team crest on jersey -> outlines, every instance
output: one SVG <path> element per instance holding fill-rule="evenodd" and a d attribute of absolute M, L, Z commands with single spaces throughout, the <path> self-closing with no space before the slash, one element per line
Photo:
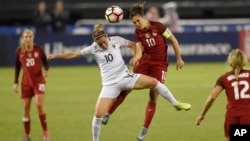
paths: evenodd
<path fill-rule="evenodd" d="M 32 57 L 32 53 L 28 53 L 28 57 L 31 58 Z"/>
<path fill-rule="evenodd" d="M 150 33 L 146 33 L 145 36 L 146 38 L 150 38 Z"/>
<path fill-rule="evenodd" d="M 38 56 L 38 52 L 34 52 L 34 57 L 37 58 Z"/>
<path fill-rule="evenodd" d="M 157 36 L 157 33 L 155 32 L 151 33 L 154 35 L 152 36 Z"/>

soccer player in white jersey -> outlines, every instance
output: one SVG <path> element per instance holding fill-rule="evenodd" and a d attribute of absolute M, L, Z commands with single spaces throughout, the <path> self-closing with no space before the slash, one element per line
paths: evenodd
<path fill-rule="evenodd" d="M 135 43 L 118 36 L 108 37 L 104 30 L 103 24 L 99 23 L 94 25 L 94 30 L 93 35 L 94 42 L 89 46 L 79 51 L 67 52 L 59 54 L 49 55 L 48 58 L 49 60 L 54 59 L 71 59 L 83 56 L 89 55 L 93 55 L 100 69 L 102 80 L 102 86 L 103 86 L 96 104 L 94 117 L 92 123 L 92 133 L 93 141 L 99 141 L 100 131 L 101 131 L 102 119 L 103 116 L 113 102 L 120 93 L 121 91 L 126 90 L 151 88 L 152 89 L 154 88 L 158 93 L 170 102 L 177 110 L 184 109 L 190 109 L 192 104 L 178 102 L 167 87 L 163 84 L 158 81 L 154 78 L 146 75 L 133 73 L 129 70 L 124 61 L 120 52 L 120 47 L 129 47 L 134 50 L 134 54 L 130 61 L 130 64 L 135 65 L 140 58 L 142 54 L 142 50 Z"/>

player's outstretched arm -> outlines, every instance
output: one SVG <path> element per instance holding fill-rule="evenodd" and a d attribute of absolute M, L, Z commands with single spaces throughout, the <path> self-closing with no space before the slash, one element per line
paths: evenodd
<path fill-rule="evenodd" d="M 213 104 L 219 94 L 222 92 L 223 88 L 220 86 L 215 86 L 212 92 L 208 97 L 199 116 L 196 118 L 196 125 L 200 125 L 200 124 L 204 118 L 206 114 L 210 108 Z"/>
<path fill-rule="evenodd" d="M 67 52 L 59 54 L 55 54 L 51 55 L 48 56 L 48 60 L 55 59 L 72 59 L 77 58 L 83 56 L 81 52 L 82 51 L 75 51 L 73 52 Z"/>

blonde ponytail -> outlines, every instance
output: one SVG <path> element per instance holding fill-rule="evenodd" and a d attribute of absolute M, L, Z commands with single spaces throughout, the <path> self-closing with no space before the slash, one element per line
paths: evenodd
<path fill-rule="evenodd" d="M 238 79 L 240 72 L 247 63 L 248 63 L 248 59 L 246 54 L 242 51 L 238 49 L 234 49 L 236 50 L 233 50 L 229 53 L 228 58 L 228 60 L 227 60 L 230 65 L 232 68 L 235 74 L 236 80 L 238 80 Z"/>
<path fill-rule="evenodd" d="M 94 25 L 94 31 L 92 36 L 95 41 L 99 39 L 104 36 L 109 36 L 105 33 L 104 29 L 104 25 L 102 23 L 98 23 Z"/>

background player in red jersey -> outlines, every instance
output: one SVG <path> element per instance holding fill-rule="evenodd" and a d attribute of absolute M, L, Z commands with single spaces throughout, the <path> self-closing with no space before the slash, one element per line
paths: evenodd
<path fill-rule="evenodd" d="M 159 22 L 149 21 L 144 14 L 143 10 L 144 6 L 144 2 L 143 4 L 136 4 L 131 7 L 130 14 L 130 18 L 136 27 L 135 32 L 136 41 L 136 45 L 143 48 L 143 55 L 140 60 L 138 65 L 134 66 L 134 72 L 140 73 L 154 77 L 162 83 L 164 83 L 167 70 L 168 66 L 168 59 L 167 52 L 168 46 L 166 40 L 170 41 L 172 45 L 175 52 L 176 58 L 176 70 L 180 69 L 184 66 L 184 62 L 181 56 L 178 41 L 168 28 Z M 143 128 L 137 137 L 138 140 L 143 140 L 155 113 L 156 107 L 156 102 L 158 97 L 158 93 L 154 90 L 152 88 L 149 92 L 149 99 L 148 104 L 146 110 Z M 123 101 L 128 93 L 129 92 L 123 92 L 123 94 L 119 96 L 112 106 L 110 108 L 109 112 L 104 115 L 103 120 L 103 124 L 107 124 L 108 120 L 110 116 L 114 111 Z M 191 109 L 188 106 L 186 110 Z"/>
<path fill-rule="evenodd" d="M 43 77 L 47 77 L 48 73 L 49 66 L 46 55 L 45 54 L 41 47 L 34 45 L 34 33 L 30 30 L 25 30 L 22 34 L 21 39 L 21 43 L 20 47 L 16 50 L 15 73 L 14 84 L 13 88 L 15 92 L 18 92 L 18 79 L 20 71 L 22 65 L 23 73 L 21 88 L 22 89 L 21 93 L 21 97 L 23 102 L 23 109 L 24 111 L 22 120 L 24 125 L 25 134 L 21 141 L 29 141 L 31 140 L 30 135 L 30 121 L 31 123 L 30 115 L 31 101 L 33 96 L 34 96 L 36 105 L 43 130 L 44 137 L 44 141 L 49 141 L 49 135 L 47 127 L 46 118 L 46 113 L 44 109 L 43 104 L 45 89 L 45 78 Z M 42 65 L 44 64 L 45 69 L 43 73 L 42 72 Z"/>
<path fill-rule="evenodd" d="M 226 141 L 230 141 L 229 128 L 230 124 L 250 124 L 250 91 L 249 87 L 250 83 L 250 70 L 246 70 L 242 68 L 248 63 L 248 59 L 245 53 L 237 49 L 231 51 L 228 56 L 228 63 L 232 69 L 231 71 L 227 72 L 218 78 L 218 79 L 211 93 L 208 97 L 202 110 L 199 116 L 197 117 L 196 122 L 197 125 L 200 125 L 206 114 L 214 102 L 215 100 L 222 91 L 225 90 L 227 98 L 228 103 L 227 104 L 227 109 L 225 117 L 224 128 L 224 132 L 226 139 Z"/>

